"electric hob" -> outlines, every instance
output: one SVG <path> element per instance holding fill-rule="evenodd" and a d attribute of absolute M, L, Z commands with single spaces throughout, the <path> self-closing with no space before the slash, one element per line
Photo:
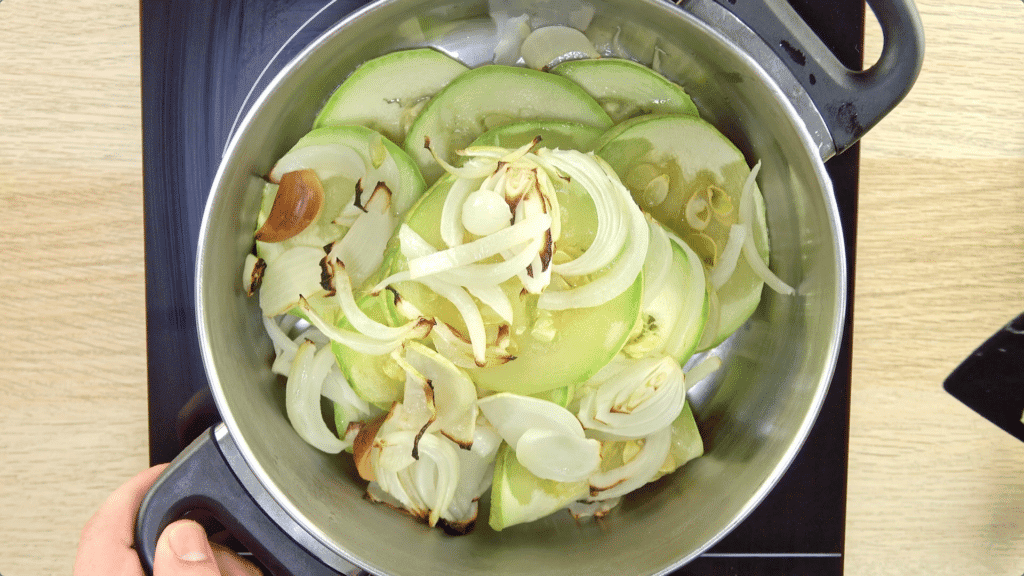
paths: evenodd
<path fill-rule="evenodd" d="M 141 0 L 141 52 L 150 460 L 154 463 L 168 462 L 219 417 L 209 391 L 199 351 L 194 302 L 194 270 L 199 228 L 209 188 L 228 140 L 246 110 L 277 72 L 310 41 L 365 2 L 348 0 Z M 819 418 L 791 468 L 757 509 L 724 539 L 694 561 L 674 572 L 677 576 L 774 575 L 839 576 L 843 570 L 850 386 L 852 312 L 859 158 L 857 145 L 826 163 L 838 201 L 849 263 L 847 321 L 836 372 Z M 790 0 L 793 5 L 831 50 L 852 70 L 861 67 L 865 10 L 864 0 Z"/>

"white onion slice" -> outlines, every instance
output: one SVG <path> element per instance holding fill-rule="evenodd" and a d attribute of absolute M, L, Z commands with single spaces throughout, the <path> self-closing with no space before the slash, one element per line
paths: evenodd
<path fill-rule="evenodd" d="M 301 147 L 293 150 L 284 155 L 274 166 L 268 176 L 271 181 L 277 183 L 284 174 L 301 169 L 313 169 L 321 181 L 338 176 L 343 176 L 353 181 L 357 181 L 370 171 L 365 160 L 357 151 L 348 146 L 340 144 L 321 144 Z"/>
<path fill-rule="evenodd" d="M 334 454 L 341 452 L 345 447 L 344 443 L 328 429 L 322 417 L 320 402 L 324 382 L 331 367 L 335 360 L 332 352 L 328 346 L 317 351 L 314 343 L 306 341 L 299 346 L 286 383 L 285 405 L 287 415 L 292 426 L 302 439 L 323 452 Z"/>
<path fill-rule="evenodd" d="M 508 362 L 512 358 L 506 351 L 507 341 L 501 342 L 501 328 L 499 328 L 499 342 L 488 346 L 485 352 L 485 361 L 483 366 L 479 366 L 475 359 L 471 343 L 444 322 L 438 322 L 431 331 L 430 336 L 437 352 L 457 366 L 464 368 L 473 368 L 500 365 Z"/>
<path fill-rule="evenodd" d="M 492 285 L 474 286 L 465 286 L 468 292 L 494 311 L 502 320 L 508 324 L 512 324 L 513 320 L 513 311 L 511 303 L 507 295 L 499 285 L 493 284 Z"/>
<path fill-rule="evenodd" d="M 433 403 L 436 413 L 437 430 L 442 434 L 463 448 L 469 449 L 473 443 L 477 410 L 475 385 L 465 373 L 436 352 L 416 342 L 410 342 L 406 345 L 405 358 L 407 362 L 428 380 L 433 391 Z"/>
<path fill-rule="evenodd" d="M 456 308 L 462 317 L 467 329 L 469 338 L 472 346 L 474 359 L 478 366 L 483 366 L 486 362 L 486 337 L 485 326 L 479 309 L 469 294 L 462 287 L 428 278 L 422 278 L 417 280 L 442 297 L 450 301 Z"/>
<path fill-rule="evenodd" d="M 415 330 L 411 331 L 403 337 L 382 340 L 357 332 L 339 328 L 328 322 L 317 313 L 305 298 L 300 298 L 299 304 L 300 308 L 312 324 L 330 339 L 364 354 L 373 355 L 384 355 L 400 347 L 406 339 L 420 338 L 429 333 L 431 323 L 426 321 L 420 321 Z"/>
<path fill-rule="evenodd" d="M 573 288 L 557 291 L 547 290 L 538 299 L 538 308 L 554 310 L 595 306 L 605 303 L 622 293 L 633 283 L 641 272 L 648 247 L 650 235 L 646 219 L 633 200 L 629 192 L 608 165 L 599 158 L 591 156 L 600 167 L 614 190 L 619 201 L 619 209 L 628 216 L 628 235 L 621 253 L 605 274 L 589 283 Z"/>
<path fill-rule="evenodd" d="M 260 308 L 265 316 L 274 317 L 288 312 L 297 305 L 299 296 L 323 293 L 320 283 L 320 262 L 325 254 L 321 248 L 305 246 L 296 246 L 285 251 L 267 264 L 259 294 Z"/>
<path fill-rule="evenodd" d="M 545 150 L 544 157 L 555 169 L 561 171 L 574 180 L 584 189 L 594 202 L 598 222 L 594 241 L 581 256 L 571 261 L 554 265 L 554 271 L 564 276 L 574 276 L 592 273 L 608 265 L 620 253 L 630 231 L 627 222 L 626 214 L 629 209 L 622 201 L 622 191 L 616 189 L 613 182 L 600 167 L 594 156 L 571 150 Z M 630 196 L 628 202 L 639 212 Z"/>
<path fill-rule="evenodd" d="M 336 363 L 327 375 L 321 394 L 336 404 L 344 407 L 347 414 L 351 413 L 352 417 L 369 417 L 373 412 L 371 406 L 354 391 L 342 373 Z"/>
<path fill-rule="evenodd" d="M 652 480 L 666 459 L 671 445 L 671 433 L 670 428 L 666 427 L 645 438 L 643 447 L 632 459 L 621 466 L 614 469 L 592 475 L 589 480 L 591 488 L 591 495 L 590 500 L 595 501 L 620 497 L 642 486 Z"/>
<path fill-rule="evenodd" d="M 754 212 L 754 204 L 753 189 L 756 185 L 756 177 L 762 164 L 759 160 L 749 174 L 741 193 L 740 206 L 740 216 L 742 224 L 747 228 L 746 238 L 743 244 L 742 251 L 744 257 L 755 273 L 759 277 L 773 290 L 784 295 L 794 295 L 797 291 L 773 273 L 758 252 L 753 232 Z"/>
<path fill-rule="evenodd" d="M 748 235 L 748 226 L 740 224 L 730 226 L 727 242 L 710 273 L 710 283 L 717 289 L 722 287 L 734 273 L 746 239 Z"/>
<path fill-rule="evenodd" d="M 516 458 L 526 468 L 537 477 L 560 482 L 577 482 L 587 479 L 593 471 L 599 467 L 601 461 L 599 443 L 594 440 L 547 429 L 533 428 L 524 431 L 515 445 Z"/>
<path fill-rule="evenodd" d="M 470 450 L 457 450 L 460 463 L 460 478 L 447 514 L 441 517 L 446 520 L 460 524 L 471 522 L 477 517 L 477 501 L 492 484 L 493 464 L 502 440 L 490 424 L 482 419 L 478 419 Z"/>
<path fill-rule="evenodd" d="M 644 282 L 642 304 L 642 308 L 646 309 L 651 300 L 664 289 L 671 268 L 673 264 L 673 250 L 670 238 L 668 234 L 661 225 L 648 215 L 647 220 L 650 236 L 647 254 L 643 264 Z"/>
<path fill-rule="evenodd" d="M 722 361 L 720 357 L 712 354 L 707 356 L 685 373 L 685 380 L 688 386 L 692 386 L 710 375 L 719 369 L 722 365 Z"/>
<path fill-rule="evenodd" d="M 546 429 L 569 435 L 584 437 L 583 427 L 573 414 L 558 404 L 537 398 L 505 392 L 501 392 L 478 399 L 478 405 L 485 416 L 499 434 L 510 446 L 514 447 L 523 433 L 530 428 Z"/>
<path fill-rule="evenodd" d="M 355 330 L 367 336 L 380 340 L 388 340 L 403 339 L 411 333 L 423 319 L 419 318 L 397 327 L 392 327 L 373 320 L 360 308 L 356 302 L 346 266 L 341 265 L 334 268 L 334 285 L 336 292 L 334 297 L 346 318 Z"/>
<path fill-rule="evenodd" d="M 644 359 L 636 361 L 602 383 L 582 399 L 578 415 L 581 423 L 589 431 L 599 432 L 599 437 L 614 439 L 635 439 L 645 437 L 670 424 L 680 413 L 685 403 L 685 392 L 684 375 L 678 363 L 671 356 L 658 359 Z"/>
<path fill-rule="evenodd" d="M 535 217 L 522 221 L 488 236 L 408 261 L 410 278 L 415 279 L 480 261 L 517 246 L 532 239 L 550 227 L 552 218 L 545 214 L 540 214 Z"/>
<path fill-rule="evenodd" d="M 365 208 L 342 238 L 333 246 L 329 255 L 343 262 L 355 285 L 361 285 L 382 265 L 385 250 L 396 224 L 396 220 L 390 209 L 390 191 L 383 186 L 383 193 L 374 192 Z"/>
<path fill-rule="evenodd" d="M 411 513 L 424 519 L 430 526 L 434 526 L 442 515 L 447 513 L 448 508 L 454 498 L 460 475 L 460 462 L 455 446 L 432 434 L 424 434 L 417 439 L 418 432 L 409 430 L 397 430 L 379 438 L 380 450 L 373 460 L 378 486 L 396 499 Z M 414 444 L 418 446 L 418 459 L 406 458 Z M 405 463 L 401 468 L 395 464 Z"/>
<path fill-rule="evenodd" d="M 446 196 L 442 209 L 439 225 L 439 229 L 442 240 L 450 247 L 462 244 L 464 239 L 463 229 L 461 223 L 462 206 L 470 194 L 479 188 L 482 179 L 456 178 Z"/>

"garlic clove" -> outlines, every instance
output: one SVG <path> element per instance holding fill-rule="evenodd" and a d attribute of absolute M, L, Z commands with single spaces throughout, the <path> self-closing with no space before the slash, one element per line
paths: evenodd
<path fill-rule="evenodd" d="M 312 169 L 303 169 L 285 173 L 282 177 L 270 212 L 266 220 L 253 237 L 258 241 L 274 243 L 287 240 L 302 232 L 318 217 L 324 203 L 324 189 L 320 180 Z"/>

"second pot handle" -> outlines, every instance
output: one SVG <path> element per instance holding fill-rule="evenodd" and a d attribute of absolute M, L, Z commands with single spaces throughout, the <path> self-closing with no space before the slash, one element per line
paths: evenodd
<path fill-rule="evenodd" d="M 287 528 L 281 526 L 282 518 L 277 521 L 261 506 L 232 469 L 225 451 L 235 446 L 220 424 L 204 432 L 176 458 L 159 477 L 142 502 L 136 523 L 135 545 L 146 574 L 152 574 L 157 540 L 165 527 L 191 509 L 208 511 L 275 576 L 337 576 L 341 574 L 367 574 L 351 566 L 329 567 L 294 538 L 302 530 L 296 525 Z"/>
<path fill-rule="evenodd" d="M 918 12 L 912 0 L 867 0 L 881 27 L 885 42 L 880 57 L 874 65 L 863 71 L 852 70 L 843 65 L 807 25 L 786 0 L 713 0 L 733 14 L 760 37 L 786 66 L 806 91 L 823 119 L 832 137 L 836 154 L 843 152 L 874 126 L 907 95 L 917 78 L 923 61 L 924 49 L 924 33 Z"/>

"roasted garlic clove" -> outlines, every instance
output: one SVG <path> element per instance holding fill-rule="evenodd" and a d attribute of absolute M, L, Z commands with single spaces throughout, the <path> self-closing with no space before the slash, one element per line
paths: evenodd
<path fill-rule="evenodd" d="M 253 237 L 258 241 L 275 243 L 288 240 L 306 229 L 318 216 L 324 203 L 324 191 L 322 183 L 312 169 L 304 169 L 285 173 L 281 178 L 275 199 L 267 219 Z"/>

